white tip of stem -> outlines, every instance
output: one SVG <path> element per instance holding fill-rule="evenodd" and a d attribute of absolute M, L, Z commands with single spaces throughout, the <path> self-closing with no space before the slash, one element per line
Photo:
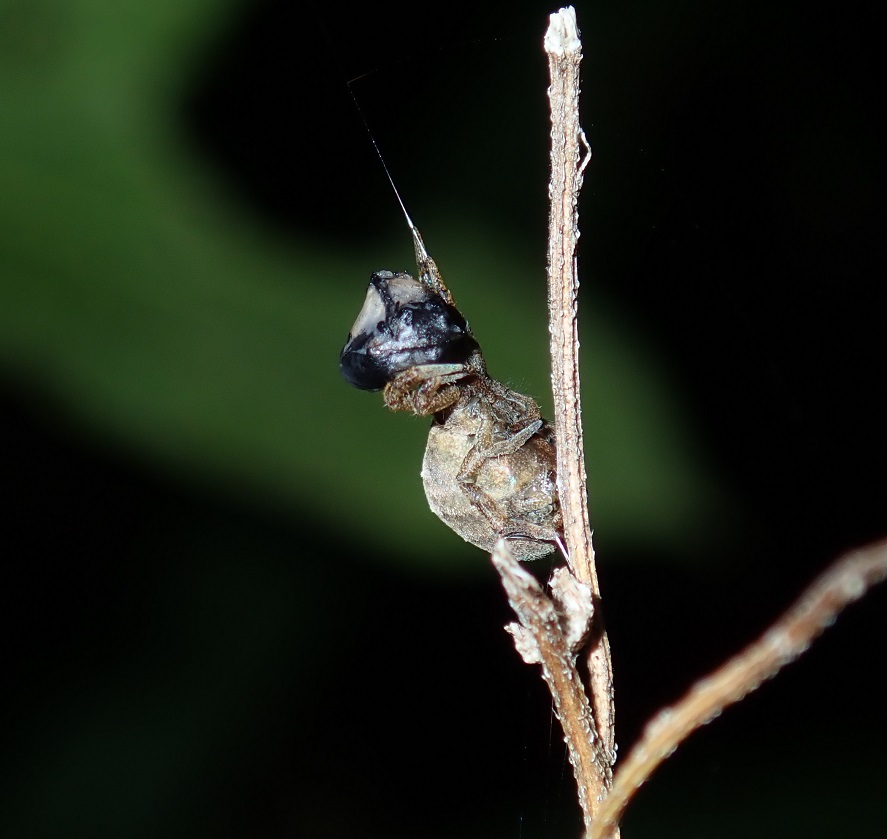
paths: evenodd
<path fill-rule="evenodd" d="M 544 48 L 547 53 L 562 56 L 568 52 L 573 52 L 581 50 L 581 46 L 574 7 L 566 6 L 550 16 L 550 24 L 544 38 Z"/>

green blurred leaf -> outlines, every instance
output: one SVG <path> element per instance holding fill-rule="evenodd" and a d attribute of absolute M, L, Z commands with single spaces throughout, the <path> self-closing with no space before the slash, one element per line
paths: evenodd
<path fill-rule="evenodd" d="M 460 557 L 474 564 L 478 555 L 436 521 L 426 507 L 418 478 L 427 420 L 387 414 L 379 398 L 349 389 L 337 374 L 337 354 L 364 295 L 363 282 L 377 265 L 371 256 L 299 238 L 284 242 L 235 201 L 182 136 L 176 116 L 181 91 L 237 4 L 203 1 L 108 4 L 45 1 L 4 4 L 0 32 L 13 49 L 0 50 L 0 198 L 2 297 L 0 304 L 0 351 L 5 369 L 55 399 L 64 422 L 76 421 L 103 445 L 123 447 L 153 467 L 311 516 L 334 544 L 339 531 L 363 534 L 367 544 L 410 564 Z M 627 329 L 594 303 L 584 321 L 588 442 L 595 526 L 613 540 L 682 547 L 719 504 L 660 369 Z M 543 241 L 514 245 L 493 228 L 480 231 L 450 217 L 424 228 L 425 237 L 484 345 L 493 374 L 537 395 L 548 393 Z M 410 243 L 405 229 L 401 241 L 390 245 L 392 265 L 406 264 Z"/>

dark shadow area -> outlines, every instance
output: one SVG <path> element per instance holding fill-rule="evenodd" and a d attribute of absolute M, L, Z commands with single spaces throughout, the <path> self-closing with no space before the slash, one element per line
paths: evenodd
<path fill-rule="evenodd" d="M 561 738 L 538 673 L 521 664 L 502 627 L 511 617 L 494 573 L 480 552 L 477 574 L 397 567 L 348 517 L 364 501 L 343 484 L 341 508 L 318 516 L 307 501 L 328 454 L 318 449 L 302 509 L 199 469 L 182 454 L 180 470 L 62 408 L 50 378 L 30 375 L 32 359 L 4 349 L 3 372 L 4 575 L 0 611 L 5 733 L 1 761 L 0 834 L 25 837 L 493 837 L 528 839 L 578 836 L 580 822 Z M 584 126 L 595 152 L 582 201 L 584 283 L 636 327 L 674 377 L 679 400 L 731 504 L 730 520 L 704 556 L 638 548 L 595 532 L 616 671 L 618 737 L 624 754 L 652 713 L 761 632 L 834 556 L 887 533 L 884 375 L 887 345 L 882 304 L 885 170 L 877 66 L 880 35 L 863 3 L 800 17 L 786 4 L 719 9 L 688 4 L 578 9 L 585 40 Z M 207 170 L 267 228 L 351 252 L 403 224 L 343 79 L 353 79 L 360 106 L 417 223 L 450 211 L 512 227 L 515 250 L 544 239 L 547 163 L 546 68 L 539 46 L 549 8 L 533 4 L 462 11 L 401 3 L 312 11 L 282 1 L 247 4 L 197 66 L 175 109 L 176 127 Z M 693 737 L 645 790 L 629 816 L 624 836 L 881 836 L 887 825 L 879 800 L 885 777 L 884 589 L 850 610 L 801 662 Z M 330 354 L 328 386 L 312 394 L 296 379 L 293 399 L 323 413 L 342 383 Z M 28 263 L 11 259 L 8 274 L 31 281 Z M 300 308 L 318 317 L 308 291 Z M 289 360 L 304 372 L 316 359 Z"/>

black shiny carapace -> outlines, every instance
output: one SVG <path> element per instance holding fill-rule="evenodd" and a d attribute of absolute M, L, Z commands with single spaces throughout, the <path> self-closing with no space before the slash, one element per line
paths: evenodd
<path fill-rule="evenodd" d="M 399 373 L 419 365 L 455 363 L 464 363 L 479 348 L 465 319 L 455 307 L 408 274 L 380 271 L 372 274 L 364 304 L 353 325 L 340 356 L 340 368 L 343 376 L 352 386 L 369 391 L 380 390 Z"/>

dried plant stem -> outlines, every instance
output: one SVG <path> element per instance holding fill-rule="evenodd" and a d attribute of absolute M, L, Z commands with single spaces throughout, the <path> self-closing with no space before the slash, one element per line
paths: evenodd
<path fill-rule="evenodd" d="M 829 625 L 844 607 L 860 598 L 875 584 L 887 578 L 887 539 L 849 553 L 839 559 L 810 586 L 790 609 L 757 640 L 708 676 L 697 682 L 677 704 L 662 710 L 648 723 L 638 743 L 620 766 L 611 791 L 600 809 L 587 839 L 604 839 L 612 834 L 627 804 L 638 789 L 689 734 L 714 718 L 730 705 L 740 700 L 806 651 L 812 641 Z"/>
<path fill-rule="evenodd" d="M 608 640 L 601 621 L 600 597 L 587 504 L 578 364 L 576 245 L 579 237 L 577 203 L 587 156 L 582 160 L 580 142 L 587 145 L 579 124 L 578 106 L 581 48 L 574 10 L 570 6 L 553 15 L 544 41 L 550 69 L 551 163 L 548 273 L 550 330 L 559 494 L 570 573 L 562 572 L 574 585 L 552 587 L 552 600 L 514 558 L 503 540 L 497 546 L 492 558 L 520 623 L 509 626 L 519 652 L 528 663 L 540 663 L 560 721 L 577 782 L 587 839 L 618 839 L 620 818 L 634 793 L 689 734 L 759 686 L 800 655 L 844 607 L 887 576 L 887 540 L 846 555 L 816 581 L 780 620 L 753 644 L 698 683 L 675 705 L 661 710 L 647 726 L 640 741 L 613 776 L 612 767 L 615 757 L 612 668 Z M 575 630 L 592 620 L 588 654 L 590 702 L 575 667 Z"/>
<path fill-rule="evenodd" d="M 578 239 L 577 203 L 585 161 L 580 161 L 580 137 L 584 141 L 578 118 L 579 72 L 581 50 L 574 9 L 567 7 L 552 15 L 544 43 L 550 67 L 551 149 L 550 213 L 548 270 L 549 308 L 559 498 L 563 513 L 566 546 L 573 584 L 553 590 L 556 603 L 546 595 L 535 579 L 516 562 L 502 541 L 492 557 L 520 623 L 509 625 L 519 651 L 527 663 L 540 663 L 561 725 L 577 784 L 586 830 L 590 830 L 612 782 L 612 766 L 615 758 L 612 672 L 609 647 L 597 606 L 600 600 L 587 506 L 578 365 L 576 244 Z M 590 702 L 580 679 L 570 644 L 588 635 Z M 591 634 L 580 632 L 568 642 L 565 626 L 572 637 L 577 626 L 588 628 L 591 621 Z"/>
<path fill-rule="evenodd" d="M 580 392 L 577 315 L 578 281 L 576 251 L 579 236 L 577 204 L 585 161 L 580 161 L 580 138 L 585 141 L 579 122 L 579 69 L 582 56 L 574 9 L 568 7 L 553 15 L 544 42 L 549 61 L 551 125 L 551 163 L 548 272 L 550 340 L 557 452 L 558 484 L 570 567 L 578 579 L 590 586 L 597 605 L 600 598 L 588 512 Z M 598 735 L 611 764 L 615 755 L 614 713 L 612 667 L 608 640 L 601 623 L 601 612 L 597 608 L 595 631 L 588 652 L 591 701 Z"/>
<path fill-rule="evenodd" d="M 550 79 L 549 95 L 551 116 L 551 162 L 548 270 L 549 316 L 555 419 L 557 430 L 559 488 L 571 568 L 579 579 L 597 589 L 593 552 L 586 497 L 578 361 L 577 301 L 579 283 L 577 271 L 576 249 L 579 236 L 577 202 L 582 183 L 580 158 L 579 91 L 579 70 L 582 54 L 573 9 L 569 8 L 551 16 L 551 23 L 544 42 L 549 61 Z"/>
<path fill-rule="evenodd" d="M 612 780 L 610 766 L 601 749 L 591 710 L 562 627 L 562 620 L 553 602 L 544 592 L 536 579 L 518 563 L 511 554 L 505 541 L 501 539 L 492 557 L 494 565 L 500 574 L 510 603 L 521 624 L 511 624 L 507 628 L 515 637 L 517 647 L 527 663 L 541 663 L 543 677 L 551 692 L 555 712 L 562 726 L 570 760 L 577 781 L 579 802 L 583 811 L 586 832 L 590 829 L 601 802 L 601 789 L 609 786 Z"/>

